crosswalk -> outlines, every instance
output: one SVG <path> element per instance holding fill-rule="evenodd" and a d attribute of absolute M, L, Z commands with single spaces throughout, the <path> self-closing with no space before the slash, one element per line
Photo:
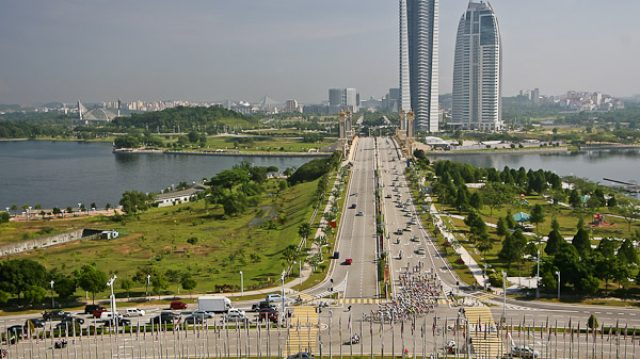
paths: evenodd
<path fill-rule="evenodd" d="M 465 310 L 465 316 L 470 324 L 469 334 L 472 340 L 473 348 L 477 358 L 496 358 L 501 353 L 502 342 L 495 329 L 496 325 L 491 311 L 488 307 L 467 307 Z"/>
<path fill-rule="evenodd" d="M 299 306 L 293 308 L 287 337 L 286 348 L 287 355 L 294 354 L 303 351 L 309 351 L 313 352 L 317 345 L 318 330 L 318 315 L 314 306 Z"/>
<path fill-rule="evenodd" d="M 382 304 L 387 302 L 387 300 L 385 299 L 373 298 L 343 298 L 336 300 L 337 304 Z"/>

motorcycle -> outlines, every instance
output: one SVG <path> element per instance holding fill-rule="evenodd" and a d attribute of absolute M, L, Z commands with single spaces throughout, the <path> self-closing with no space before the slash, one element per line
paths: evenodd
<path fill-rule="evenodd" d="M 359 344 L 360 340 L 360 338 L 358 334 L 355 334 L 350 338 L 351 339 L 343 344 L 348 345 L 352 345 Z"/>
<path fill-rule="evenodd" d="M 57 349 L 61 349 L 66 347 L 68 343 L 66 339 L 64 339 L 62 340 L 56 341 L 54 344 L 54 348 Z"/>

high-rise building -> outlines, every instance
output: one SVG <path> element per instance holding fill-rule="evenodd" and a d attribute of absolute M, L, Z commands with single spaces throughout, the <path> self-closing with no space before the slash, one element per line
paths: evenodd
<path fill-rule="evenodd" d="M 453 82 L 453 98 L 451 126 L 472 130 L 493 131 L 501 129 L 502 125 L 502 106 L 501 89 L 502 67 L 502 54 L 500 33 L 497 19 L 493 9 L 488 0 L 480 3 L 470 2 L 466 11 L 461 17 L 458 28 L 455 52 Z"/>
<path fill-rule="evenodd" d="M 343 99 L 344 89 L 336 88 L 331 88 L 333 89 L 329 89 L 329 105 L 338 107 L 342 105 L 343 105 Z"/>
<path fill-rule="evenodd" d="M 401 0 L 400 8 L 401 12 L 400 16 L 401 24 L 404 17 L 402 11 L 404 2 L 406 1 L 407 39 L 409 73 L 409 88 L 411 109 L 414 113 L 415 117 L 414 129 L 429 132 L 439 132 L 439 102 L 438 69 L 439 5 L 439 0 Z M 402 53 L 403 30 L 401 25 L 401 51 Z M 408 135 L 415 136 L 414 132 Z M 403 72 L 401 61 L 401 74 Z"/>
<path fill-rule="evenodd" d="M 407 0 L 400 0 L 399 4 L 400 8 L 399 32 L 400 36 L 399 43 L 399 92 L 400 110 L 406 112 L 404 113 L 411 111 L 410 80 L 409 69 L 408 29 L 407 24 Z"/>
<path fill-rule="evenodd" d="M 359 95 L 355 88 L 334 88 L 329 90 L 329 107 L 336 113 L 343 110 L 349 111 L 354 113 L 359 111 Z"/>

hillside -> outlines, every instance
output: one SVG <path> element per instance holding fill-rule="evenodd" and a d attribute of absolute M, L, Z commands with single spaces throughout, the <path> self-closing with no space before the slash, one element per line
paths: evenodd
<path fill-rule="evenodd" d="M 140 114 L 133 114 L 129 117 L 122 117 L 114 119 L 111 125 L 114 127 L 125 130 L 133 128 L 146 129 L 150 131 L 169 132 L 188 131 L 193 130 L 214 133 L 225 126 L 237 128 L 253 128 L 258 125 L 258 121 L 238 113 L 218 106 L 212 107 L 178 107 L 157 112 L 151 112 Z"/>

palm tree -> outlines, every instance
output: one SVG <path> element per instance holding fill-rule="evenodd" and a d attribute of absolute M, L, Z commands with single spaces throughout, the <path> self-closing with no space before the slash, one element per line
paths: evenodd
<path fill-rule="evenodd" d="M 310 223 L 302 223 L 299 227 L 298 229 L 298 233 L 302 238 L 306 240 L 310 234 L 311 232 L 311 226 L 308 224 Z"/>

